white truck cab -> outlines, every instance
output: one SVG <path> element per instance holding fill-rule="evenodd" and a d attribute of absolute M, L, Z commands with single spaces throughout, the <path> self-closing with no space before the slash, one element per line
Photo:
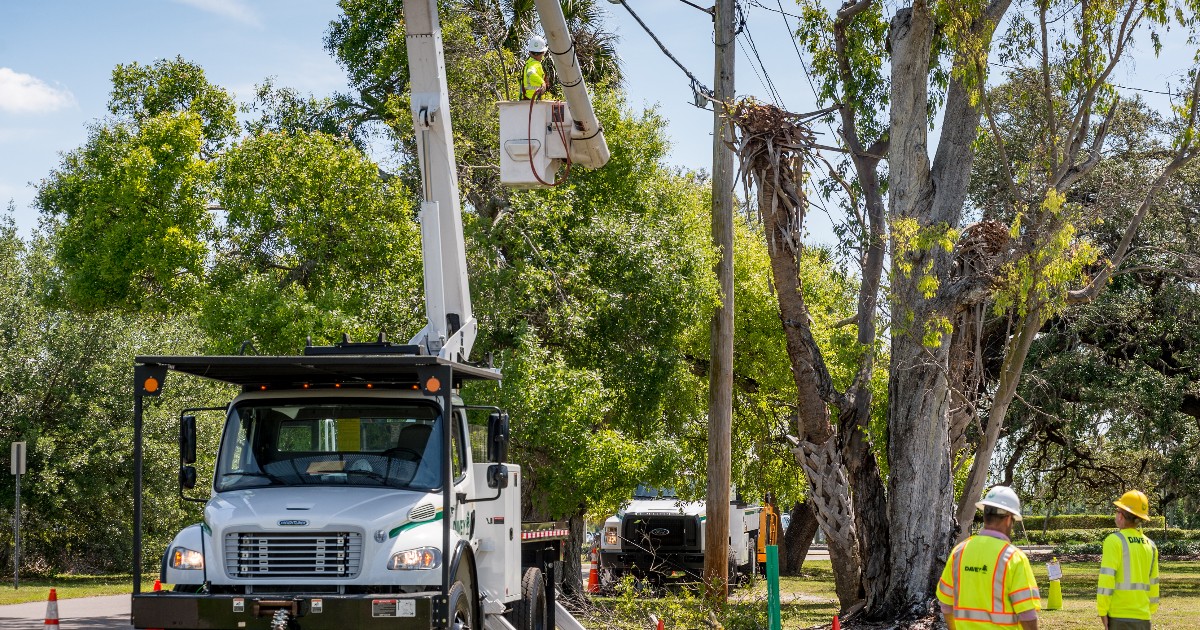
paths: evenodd
<path fill-rule="evenodd" d="M 673 490 L 639 485 L 632 499 L 623 510 L 605 520 L 599 545 L 600 571 L 603 583 L 611 585 L 626 575 L 655 582 L 673 578 L 699 579 L 703 572 L 707 514 L 705 502 L 681 501 Z M 730 555 L 731 584 L 756 572 L 756 547 L 762 507 L 732 501 L 729 509 Z"/>
<path fill-rule="evenodd" d="M 508 415 L 497 408 L 465 406 L 457 391 L 465 379 L 497 380 L 498 371 L 416 353 L 416 347 L 379 343 L 308 347 L 302 356 L 214 356 L 138 357 L 135 372 L 135 573 L 132 619 L 134 628 L 391 629 L 554 627 L 580 627 L 554 600 L 554 587 L 568 533 L 564 523 L 522 524 L 520 516 L 521 468 L 507 463 Z M 227 406 L 209 497 L 193 498 L 183 494 L 196 486 L 196 421 L 187 409 L 180 415 L 180 497 L 204 503 L 202 521 L 179 532 L 162 553 L 160 573 L 169 590 L 141 594 L 141 421 L 143 397 L 160 395 L 169 370 L 242 386 L 242 393 Z"/>

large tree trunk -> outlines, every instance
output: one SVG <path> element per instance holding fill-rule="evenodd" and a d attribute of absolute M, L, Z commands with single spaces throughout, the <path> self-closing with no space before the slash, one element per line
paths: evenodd
<path fill-rule="evenodd" d="M 797 421 L 801 445 L 795 452 L 809 483 L 809 501 L 825 534 L 835 569 L 835 588 L 843 610 L 862 600 L 860 562 L 848 481 L 824 396 L 835 395 L 810 330 L 810 318 L 801 292 L 799 259 L 803 250 L 800 233 L 803 217 L 798 207 L 786 207 L 776 200 L 776 178 L 768 174 L 759 181 L 759 210 L 763 218 L 775 287 L 777 292 L 789 359 L 798 394 Z M 799 199 L 794 190 L 785 192 L 794 199 Z"/>
<path fill-rule="evenodd" d="M 938 321 L 942 315 L 921 279 L 930 275 L 943 282 L 949 277 L 950 254 L 937 245 L 926 248 L 893 240 L 892 349 L 889 388 L 889 459 L 888 518 L 891 528 L 890 580 L 886 599 L 869 610 L 871 618 L 917 617 L 925 612 L 949 545 L 953 511 L 953 488 L 950 470 L 948 421 L 949 401 L 946 374 L 950 338 Z M 957 215 L 938 218 L 927 143 L 927 79 L 934 22 L 929 7 L 919 3 L 912 8 L 898 11 L 891 25 L 892 56 L 890 183 L 889 193 L 891 225 L 915 220 L 917 230 L 926 231 L 957 227 Z"/>
<path fill-rule="evenodd" d="M 782 540 L 780 560 L 780 575 L 789 576 L 799 576 L 808 552 L 819 526 L 816 515 L 808 501 L 796 503 L 790 513 L 791 517 L 789 526 L 785 532 Z"/>
<path fill-rule="evenodd" d="M 569 533 L 561 569 L 562 573 L 561 578 L 562 591 L 565 595 L 577 597 L 585 597 L 585 591 L 582 576 L 582 567 L 581 550 L 584 544 L 586 524 L 584 512 L 581 510 L 569 518 Z"/>

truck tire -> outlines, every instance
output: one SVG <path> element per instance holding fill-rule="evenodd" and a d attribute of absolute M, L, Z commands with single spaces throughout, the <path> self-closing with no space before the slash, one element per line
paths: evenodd
<path fill-rule="evenodd" d="M 519 610 L 517 630 L 550 630 L 547 625 L 545 580 L 540 569 L 532 567 L 527 569 L 522 580 L 522 597 Z"/>
<path fill-rule="evenodd" d="M 452 612 L 450 630 L 471 630 L 475 628 L 473 610 L 473 593 L 469 592 L 461 581 L 456 581 L 449 591 L 449 608 Z"/>

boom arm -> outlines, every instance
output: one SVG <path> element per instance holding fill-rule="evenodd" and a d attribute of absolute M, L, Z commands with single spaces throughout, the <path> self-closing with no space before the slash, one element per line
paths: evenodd
<path fill-rule="evenodd" d="M 573 162 L 588 168 L 599 168 L 609 160 L 610 153 L 585 85 L 574 47 L 559 0 L 535 0 L 535 6 L 539 14 L 548 42 L 550 54 L 574 122 L 571 137 L 570 155 Z"/>
<path fill-rule="evenodd" d="M 477 333 L 477 322 L 473 315 L 468 283 L 455 156 L 453 144 L 446 73 L 436 0 L 405 0 L 403 4 L 410 75 L 411 104 L 422 182 L 420 215 L 427 324 L 411 341 L 430 354 L 457 361 L 467 361 Z"/>

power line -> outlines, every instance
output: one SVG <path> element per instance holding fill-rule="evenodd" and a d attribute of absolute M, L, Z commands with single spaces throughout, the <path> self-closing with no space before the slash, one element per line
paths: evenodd
<path fill-rule="evenodd" d="M 625 0 L 619 0 L 620 3 L 650 36 L 668 58 L 680 68 L 691 81 L 691 88 L 694 94 L 694 103 L 698 108 L 706 109 L 708 99 L 713 98 L 714 92 L 707 87 L 671 53 L 653 32 L 632 9 Z"/>
<path fill-rule="evenodd" d="M 751 69 L 755 74 L 762 88 L 770 94 L 771 90 L 755 65 L 753 59 L 747 51 L 744 44 L 740 41 L 738 43 L 746 59 L 749 63 Z M 778 105 L 779 101 L 772 96 L 772 100 Z"/>
<path fill-rule="evenodd" d="M 1179 94 L 1166 91 L 1120 85 L 1121 84 L 1110 83 L 1111 86 L 1120 89 L 1163 95 L 1174 97 L 1179 96 Z M 1033 68 L 1027 68 L 1010 66 L 994 62 L 989 61 L 987 65 L 991 66 L 1016 71 L 1033 71 Z"/>
<path fill-rule="evenodd" d="M 762 60 L 747 24 L 743 23 L 750 49 L 754 52 L 754 57 L 762 71 L 766 80 L 767 88 L 776 104 L 784 109 L 787 109 L 782 98 L 768 72 Z"/>
<path fill-rule="evenodd" d="M 713 12 L 713 8 L 705 8 L 698 5 L 694 3 L 689 0 L 679 0 L 683 3 L 696 9 L 711 15 Z"/>

